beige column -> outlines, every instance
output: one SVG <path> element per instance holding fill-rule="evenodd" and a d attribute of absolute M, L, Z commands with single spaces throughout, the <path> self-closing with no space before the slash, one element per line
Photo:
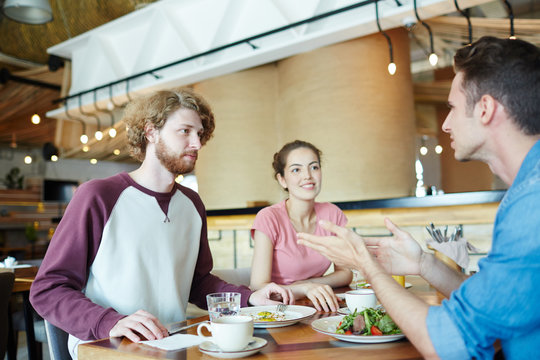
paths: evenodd
<path fill-rule="evenodd" d="M 299 138 L 313 143 L 323 151 L 323 190 L 318 200 L 325 201 L 342 201 L 409 196 L 415 184 L 414 162 L 415 158 L 415 132 L 414 107 L 407 32 L 403 29 L 397 29 L 389 32 L 393 43 L 397 73 L 391 77 L 387 71 L 389 54 L 386 40 L 380 33 L 341 43 L 289 58 L 278 62 L 279 79 L 278 104 L 278 131 L 280 144 Z"/>
<path fill-rule="evenodd" d="M 216 127 L 214 136 L 200 152 L 198 162 L 195 170 L 199 186 L 199 193 L 208 209 L 242 208 L 252 201 L 270 201 L 280 197 L 280 189 L 273 177 L 271 164 L 273 155 L 277 148 L 277 133 L 275 117 L 277 90 L 276 64 L 269 64 L 262 66 L 204 81 L 195 85 L 194 90 L 202 94 L 208 100 L 214 111 L 216 119 Z"/>
<path fill-rule="evenodd" d="M 273 204 L 286 196 L 273 179 L 271 164 L 273 154 L 286 142 L 296 139 L 311 141 L 323 151 L 323 190 L 318 200 L 331 202 L 406 196 L 411 195 L 415 184 L 415 128 L 413 98 L 407 32 L 401 28 L 389 32 L 394 45 L 394 56 L 397 67 L 397 74 L 391 77 L 386 70 L 389 60 L 388 48 L 385 38 L 378 34 L 326 47 L 266 65 L 198 83 L 193 87 L 208 99 L 216 114 L 216 129 L 214 138 L 201 150 L 196 170 L 200 194 L 208 209 L 245 207 L 249 201 L 267 201 Z"/>

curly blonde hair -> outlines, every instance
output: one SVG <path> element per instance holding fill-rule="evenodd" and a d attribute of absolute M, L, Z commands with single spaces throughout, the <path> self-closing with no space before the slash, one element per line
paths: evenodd
<path fill-rule="evenodd" d="M 190 89 L 184 88 L 174 88 L 169 90 L 163 90 L 142 96 L 131 101 L 126 107 L 124 111 L 123 120 L 127 127 L 127 134 L 129 150 L 132 157 L 142 162 L 145 158 L 146 152 L 147 141 L 145 133 L 145 126 L 150 123 L 158 130 L 162 128 L 170 115 L 179 109 L 184 108 L 196 111 L 201 119 L 203 130 L 200 141 L 203 146 L 212 136 L 215 128 L 214 115 L 209 105 L 204 98 Z"/>

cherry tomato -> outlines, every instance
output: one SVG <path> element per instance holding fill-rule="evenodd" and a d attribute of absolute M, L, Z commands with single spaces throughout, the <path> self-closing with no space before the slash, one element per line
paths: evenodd
<path fill-rule="evenodd" d="M 353 334 L 351 330 L 346 330 L 345 333 L 345 335 L 352 335 Z"/>
<path fill-rule="evenodd" d="M 374 325 L 372 326 L 371 327 L 371 334 L 375 336 L 378 336 L 383 335 L 382 331 L 377 327 Z"/>

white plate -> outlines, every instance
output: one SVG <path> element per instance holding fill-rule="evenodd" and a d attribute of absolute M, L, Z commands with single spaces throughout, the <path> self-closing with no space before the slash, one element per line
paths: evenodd
<path fill-rule="evenodd" d="M 345 341 L 357 343 L 380 343 L 396 341 L 405 337 L 405 334 L 387 335 L 376 336 L 368 335 L 351 335 L 337 334 L 336 330 L 339 324 L 342 320 L 344 316 L 335 316 L 331 317 L 323 318 L 313 321 L 311 325 L 314 330 L 321 333 L 332 336 L 340 340 Z"/>
<path fill-rule="evenodd" d="M 349 287 L 354 290 L 358 289 L 356 288 L 356 284 L 358 283 L 353 283 L 349 284 Z M 408 282 L 405 282 L 405 288 L 411 288 L 412 286 L 412 284 Z"/>
<path fill-rule="evenodd" d="M 267 345 L 267 341 L 264 339 L 256 337 L 253 337 L 253 341 L 249 343 L 247 347 L 243 350 L 237 351 L 223 351 L 216 345 L 210 341 L 205 341 L 199 345 L 199 350 L 204 353 L 211 356 L 219 358 L 223 358 L 227 359 L 236 358 L 246 357 L 254 354 L 261 350 L 265 346 Z"/>
<path fill-rule="evenodd" d="M 347 315 L 351 314 L 350 310 L 346 307 L 345 307 L 338 309 L 338 313 L 343 315 Z"/>
<path fill-rule="evenodd" d="M 285 312 L 285 317 L 283 320 L 273 321 L 254 321 L 254 328 L 269 328 L 289 326 L 309 317 L 316 313 L 316 309 L 308 306 L 288 305 L 288 306 Z M 269 306 L 257 306 L 241 308 L 240 311 L 240 315 L 244 315 L 256 317 L 258 313 L 265 311 L 276 313 L 276 306 L 271 305 Z"/>

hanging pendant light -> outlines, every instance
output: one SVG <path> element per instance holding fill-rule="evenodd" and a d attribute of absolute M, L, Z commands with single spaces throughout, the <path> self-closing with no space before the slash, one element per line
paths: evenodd
<path fill-rule="evenodd" d="M 387 68 L 390 75 L 394 75 L 396 73 L 397 67 L 394 61 L 393 54 L 393 50 L 392 43 L 390 38 L 386 32 L 381 29 L 380 23 L 378 5 L 378 1 L 375 2 L 376 18 L 376 23 L 380 33 L 386 38 L 389 48 L 389 54 L 390 58 L 389 63 Z"/>
<path fill-rule="evenodd" d="M 12 20 L 22 23 L 29 24 L 44 24 L 53 20 L 52 10 L 48 0 L 5 0 L 3 7 L 3 11 L 4 15 Z"/>

